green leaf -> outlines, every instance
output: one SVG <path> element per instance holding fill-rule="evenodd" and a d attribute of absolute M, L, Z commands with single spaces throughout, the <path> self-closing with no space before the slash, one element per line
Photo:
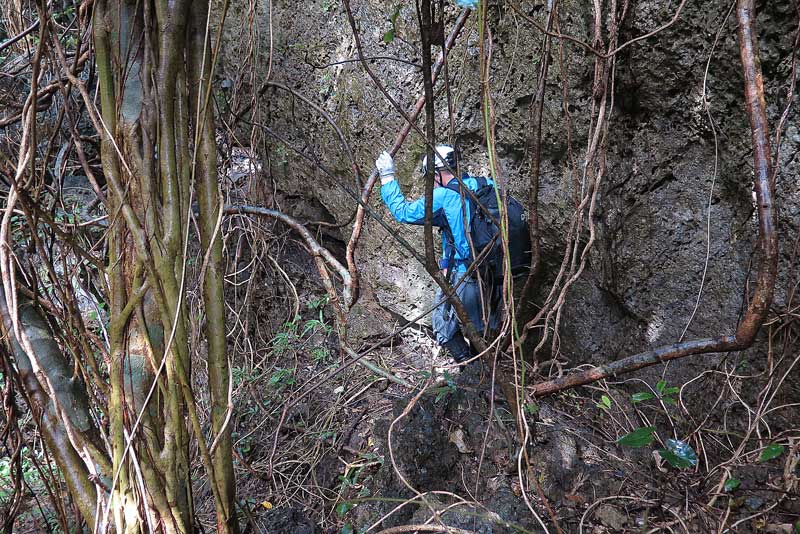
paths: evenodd
<path fill-rule="evenodd" d="M 347 523 L 343 525 L 341 532 L 341 534 L 353 534 L 354 530 L 351 524 Z"/>
<path fill-rule="evenodd" d="M 679 457 L 671 451 L 664 449 L 658 449 L 657 451 L 663 460 L 667 461 L 672 467 L 679 468 L 686 468 L 691 466 L 691 464 L 685 460 Z"/>
<path fill-rule="evenodd" d="M 672 387 L 666 388 L 662 393 L 663 396 L 673 395 L 679 393 L 680 391 L 680 387 L 674 386 Z"/>
<path fill-rule="evenodd" d="M 335 510 L 338 516 L 342 517 L 350 510 L 355 506 L 353 503 L 347 502 L 341 502 L 335 506 Z"/>
<path fill-rule="evenodd" d="M 441 400 L 446 397 L 453 392 L 455 388 L 448 386 L 441 386 L 443 387 L 431 388 L 429 391 L 436 394 L 434 402 L 437 403 Z"/>
<path fill-rule="evenodd" d="M 539 407 L 537 404 L 528 402 L 524 405 L 524 409 L 527 415 L 536 415 L 539 411 Z"/>
<path fill-rule="evenodd" d="M 663 394 L 664 390 L 666 387 L 666 381 L 664 380 L 660 380 L 656 385 L 656 390 L 660 393 L 658 394 Z"/>
<path fill-rule="evenodd" d="M 731 492 L 739 488 L 741 484 L 740 480 L 736 478 L 729 478 L 724 484 L 723 488 L 725 492 Z"/>
<path fill-rule="evenodd" d="M 387 44 L 391 43 L 394 39 L 396 35 L 397 29 L 397 20 L 400 14 L 401 4 L 398 4 L 395 8 L 394 12 L 389 16 L 389 21 L 391 22 L 392 28 L 383 34 L 383 43 Z"/>
<path fill-rule="evenodd" d="M 398 4 L 395 8 L 395 10 L 392 15 L 391 14 L 389 18 L 394 28 L 395 24 L 396 26 L 397 19 L 399 15 L 401 7 L 401 4 Z"/>
<path fill-rule="evenodd" d="M 632 395 L 631 400 L 633 403 L 637 403 L 649 400 L 656 398 L 656 396 L 649 392 L 639 392 Z"/>
<path fill-rule="evenodd" d="M 597 403 L 597 406 L 602 409 L 609 410 L 611 407 L 611 399 L 607 396 L 602 394 L 600 402 Z"/>
<path fill-rule="evenodd" d="M 652 426 L 640 428 L 618 439 L 617 444 L 634 448 L 639 448 L 650 444 L 653 439 L 652 433 L 657 429 Z"/>
<path fill-rule="evenodd" d="M 661 399 L 665 404 L 674 405 L 672 406 L 677 405 L 677 400 L 671 397 L 665 397 Z"/>
<path fill-rule="evenodd" d="M 695 452 L 689 444 L 680 440 L 668 439 L 666 442 L 667 449 L 662 449 L 658 450 L 660 456 L 672 466 L 676 468 L 688 468 L 696 465 L 698 460 Z"/>
<path fill-rule="evenodd" d="M 780 456 L 784 451 L 784 446 L 779 444 L 773 444 L 768 445 L 761 453 L 759 458 L 759 462 L 765 462 L 771 460 Z"/>

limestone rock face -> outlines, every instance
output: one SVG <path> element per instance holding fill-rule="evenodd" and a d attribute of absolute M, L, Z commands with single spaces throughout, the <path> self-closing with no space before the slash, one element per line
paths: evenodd
<path fill-rule="evenodd" d="M 746 303 L 746 284 L 758 259 L 749 126 L 743 105 L 743 85 L 734 16 L 728 17 L 728 1 L 687 2 L 677 22 L 653 37 L 626 46 L 617 56 L 606 162 L 593 219 L 596 237 L 585 272 L 570 291 L 560 330 L 560 350 L 572 363 L 608 361 L 648 347 L 676 341 L 688 326 L 702 286 L 702 294 L 686 337 L 731 334 Z M 239 5 L 232 6 L 220 60 L 222 96 L 238 85 L 261 86 L 267 75 L 320 105 L 339 126 L 349 149 L 321 114 L 281 88 L 265 88 L 251 121 L 277 131 L 295 148 L 320 163 L 313 165 L 262 131 L 257 141 L 265 163 L 259 187 L 265 200 L 305 220 L 327 220 L 344 226 L 321 229 L 323 239 L 334 248 L 349 240 L 356 195 L 380 152 L 389 147 L 404 121 L 358 63 L 355 41 L 342 4 L 323 0 L 304 4 L 272 2 L 261 1 L 252 13 Z M 542 302 L 560 265 L 575 196 L 585 185 L 582 171 L 593 104 L 594 57 L 581 46 L 554 41 L 544 106 L 540 202 L 544 268 L 537 302 Z M 526 202 L 530 168 L 530 105 L 536 90 L 543 35 L 503 2 L 489 2 L 488 22 L 492 33 L 491 95 L 495 106 L 498 162 L 502 178 L 514 195 Z M 370 0 L 351 2 L 368 65 L 399 107 L 409 111 L 422 92 L 418 31 L 413 4 Z M 357 254 L 366 297 L 394 314 L 410 320 L 431 304 L 434 287 L 422 267 L 375 220 L 368 218 Z M 453 137 L 444 82 L 436 84 L 437 135 L 458 144 L 468 173 L 488 174 L 478 75 L 477 21 L 473 15 L 449 57 Z M 790 3 L 768 2 L 760 6 L 757 20 L 769 118 L 773 131 L 786 105 L 793 23 Z M 800 139 L 796 109 L 789 113 L 778 156 L 777 196 L 783 242 L 776 306 L 784 304 L 793 237 L 800 221 Z M 622 43 L 661 27 L 674 16 L 675 3 L 644 0 L 630 3 L 618 40 Z M 422 190 L 419 163 L 424 148 L 420 135 L 412 133 L 396 159 L 397 176 L 407 197 L 417 198 Z M 560 1 L 559 31 L 588 43 L 592 41 L 592 2 Z M 396 224 L 383 206 L 377 186 L 369 202 L 373 211 L 422 252 L 422 228 Z M 546 11 L 541 4 L 522 3 L 528 15 L 543 22 Z M 447 34 L 459 10 L 447 1 Z M 256 58 L 254 71 L 241 71 L 242 57 Z M 696 357 L 678 366 L 704 365 L 704 357 Z M 360 178 L 353 173 L 349 150 L 361 170 Z M 253 26 L 256 44 L 243 38 Z M 604 33 L 611 16 L 603 13 Z"/>

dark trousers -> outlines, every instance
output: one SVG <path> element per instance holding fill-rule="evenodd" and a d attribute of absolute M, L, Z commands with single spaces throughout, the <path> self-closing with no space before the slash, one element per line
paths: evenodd
<path fill-rule="evenodd" d="M 451 283 L 455 285 L 463 279 L 456 289 L 456 293 L 463 304 L 472 322 L 478 331 L 482 333 L 485 327 L 483 310 L 489 311 L 489 329 L 496 329 L 498 325 L 497 308 L 500 287 L 487 288 L 484 284 L 485 293 L 482 301 L 478 281 L 472 277 L 464 277 L 466 273 L 462 271 L 451 277 Z M 432 324 L 437 343 L 452 350 L 452 347 L 466 347 L 458 318 L 454 306 L 446 300 L 434 310 L 432 317 Z M 436 294 L 436 303 L 445 297 L 440 288 Z M 452 354 L 457 357 L 462 354 Z"/>

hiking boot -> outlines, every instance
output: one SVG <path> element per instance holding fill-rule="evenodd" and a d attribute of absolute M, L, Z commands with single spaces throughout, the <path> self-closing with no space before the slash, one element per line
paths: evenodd
<path fill-rule="evenodd" d="M 462 363 L 471 359 L 473 355 L 468 351 L 466 352 L 456 356 L 457 355 L 452 356 L 453 361 L 458 364 Z"/>
<path fill-rule="evenodd" d="M 453 339 L 443 344 L 442 348 L 447 351 L 452 359 L 457 363 L 461 363 L 470 359 L 471 357 L 469 346 L 464 338 L 460 335 L 456 335 Z"/>

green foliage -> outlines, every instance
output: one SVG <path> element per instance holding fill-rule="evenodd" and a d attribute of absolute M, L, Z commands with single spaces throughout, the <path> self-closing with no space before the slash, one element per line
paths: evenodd
<path fill-rule="evenodd" d="M 739 488 L 741 484 L 741 482 L 738 478 L 732 477 L 725 481 L 723 488 L 725 492 L 732 492 Z"/>
<path fill-rule="evenodd" d="M 284 387 L 295 383 L 294 373 L 294 369 L 276 368 L 272 373 L 268 381 L 269 385 L 277 389 L 280 389 Z"/>
<path fill-rule="evenodd" d="M 612 405 L 611 398 L 606 395 L 602 395 L 600 401 L 595 404 L 600 408 L 604 410 L 610 410 L 610 409 Z"/>
<path fill-rule="evenodd" d="M 289 161 L 287 149 L 282 145 L 278 145 L 271 148 L 271 154 L 272 158 L 276 163 L 283 167 L 287 166 Z"/>
<path fill-rule="evenodd" d="M 382 39 L 385 44 L 388 44 L 392 42 L 396 36 L 397 32 L 397 20 L 399 16 L 401 6 L 399 3 L 395 8 L 394 12 L 389 16 L 389 20 L 393 26 L 389 30 L 384 33 Z"/>
<path fill-rule="evenodd" d="M 67 6 L 64 10 L 55 9 L 53 13 L 53 18 L 59 22 L 69 22 L 69 19 L 75 15 L 75 4 Z"/>
<path fill-rule="evenodd" d="M 529 403 L 525 403 L 524 407 L 523 407 L 526 414 L 530 416 L 535 416 L 539 411 L 539 405 L 531 402 L 527 402 Z"/>
<path fill-rule="evenodd" d="M 631 402 L 636 403 L 642 402 L 656 398 L 654 394 L 650 392 L 639 392 L 631 395 Z"/>
<path fill-rule="evenodd" d="M 688 443 L 679 440 L 671 439 L 667 439 L 665 443 L 667 448 L 661 449 L 657 449 L 659 456 L 674 468 L 682 469 L 695 466 L 698 461 L 696 453 Z M 651 444 L 654 438 L 654 434 L 657 429 L 653 426 L 638 428 L 632 432 L 618 439 L 617 444 L 633 448 L 640 448 Z"/>
<path fill-rule="evenodd" d="M 779 444 L 772 443 L 766 446 L 762 451 L 759 457 L 759 462 L 766 462 L 781 456 L 784 451 L 784 446 Z"/>
<path fill-rule="evenodd" d="M 40 453 L 35 453 L 26 446 L 21 450 L 22 476 L 25 484 L 36 493 L 44 490 L 44 484 L 36 467 L 34 462 L 31 458 L 31 454 L 36 454 L 39 462 L 45 463 L 41 457 Z M 0 501 L 6 501 L 13 495 L 13 482 L 12 469 L 13 465 L 10 457 L 6 456 L 0 458 Z"/>
<path fill-rule="evenodd" d="M 12 215 L 10 219 L 11 235 L 13 241 L 21 244 L 23 240 L 25 234 L 24 232 L 25 222 L 24 218 L 18 215 Z"/>
<path fill-rule="evenodd" d="M 273 338 L 272 343 L 273 352 L 279 356 L 284 354 L 297 340 L 297 332 L 301 318 L 298 314 L 293 320 L 285 322 L 282 327 L 282 330 Z"/>
<path fill-rule="evenodd" d="M 434 402 L 437 403 L 448 396 L 456 391 L 457 387 L 454 381 L 452 376 L 449 372 L 444 372 L 443 377 L 445 380 L 445 385 L 439 387 L 433 388 L 429 391 L 436 394 Z"/>
<path fill-rule="evenodd" d="M 236 447 L 239 453 L 242 457 L 246 456 L 251 452 L 253 443 L 252 442 L 252 437 L 248 436 L 246 438 L 239 440 Z"/>
<path fill-rule="evenodd" d="M 344 501 L 346 502 L 341 502 L 336 505 L 335 510 L 339 517 L 342 517 L 350 510 L 355 507 L 354 503 Z"/>
<path fill-rule="evenodd" d="M 327 335 L 332 331 L 332 327 L 326 322 L 324 315 L 324 307 L 328 304 L 329 300 L 327 296 L 310 301 L 307 306 L 311 311 L 318 311 L 318 317 L 313 319 L 307 320 L 304 324 L 300 337 L 303 337 L 309 334 L 313 334 L 319 331 Z"/>
<path fill-rule="evenodd" d="M 639 428 L 628 434 L 618 439 L 617 444 L 634 448 L 640 448 L 650 444 L 653 439 L 653 434 L 657 428 L 651 426 Z"/>
<path fill-rule="evenodd" d="M 322 441 L 330 439 L 331 441 L 335 442 L 336 438 L 337 438 L 338 434 L 336 431 L 332 430 L 326 430 L 319 433 L 318 438 Z"/>
<path fill-rule="evenodd" d="M 322 310 L 329 302 L 329 298 L 327 294 L 319 298 L 310 300 L 307 305 L 308 308 L 312 310 Z"/>
<path fill-rule="evenodd" d="M 320 319 L 311 319 L 305 322 L 300 337 L 303 337 L 310 333 L 312 334 L 318 332 L 316 331 L 321 331 L 326 334 L 330 333 L 332 329 L 331 325 L 327 325 L 324 321 L 322 317 L 322 312 L 320 312 Z"/>
<path fill-rule="evenodd" d="M 695 451 L 685 442 L 669 438 L 666 442 L 666 449 L 658 449 L 659 455 L 673 467 L 681 469 L 696 466 L 698 460 Z"/>
<path fill-rule="evenodd" d="M 631 402 L 634 404 L 650 400 L 657 399 L 667 404 L 673 405 L 678 404 L 674 396 L 680 391 L 680 388 L 675 386 L 667 387 L 667 382 L 664 380 L 660 380 L 656 385 L 656 394 L 650 391 L 645 391 L 634 393 L 631 397 Z"/>
<path fill-rule="evenodd" d="M 323 364 L 328 363 L 331 359 L 331 355 L 330 350 L 326 347 L 321 346 L 315 347 L 311 350 L 311 356 L 315 363 L 319 364 Z"/>

